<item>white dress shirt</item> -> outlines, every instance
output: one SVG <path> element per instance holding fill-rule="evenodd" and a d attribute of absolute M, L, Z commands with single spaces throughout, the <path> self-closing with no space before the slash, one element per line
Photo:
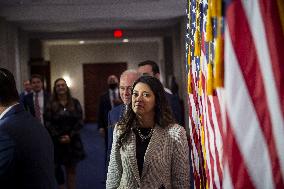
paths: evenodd
<path fill-rule="evenodd" d="M 118 99 L 119 97 L 119 92 L 117 87 L 116 89 L 112 90 L 113 89 L 109 89 L 109 96 L 111 104 L 111 107 L 114 107 L 113 99 L 114 101 L 114 99 Z M 113 94 L 113 90 L 115 93 L 115 98 L 114 98 Z"/>

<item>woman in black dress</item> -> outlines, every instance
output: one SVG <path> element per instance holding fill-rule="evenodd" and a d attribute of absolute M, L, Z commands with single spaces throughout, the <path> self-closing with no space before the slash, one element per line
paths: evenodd
<path fill-rule="evenodd" d="M 71 96 L 70 91 L 67 85 L 65 80 L 63 78 L 59 78 L 54 82 L 53 95 L 51 100 L 48 104 L 45 111 L 45 124 L 51 135 L 54 143 L 55 158 L 56 170 L 56 175 L 58 184 L 60 189 L 64 187 L 64 177 L 61 165 L 65 167 L 66 176 L 67 180 L 67 189 L 75 189 L 76 184 L 75 180 L 76 174 L 76 167 L 77 163 L 85 157 L 84 151 L 79 132 L 83 126 L 82 113 L 82 109 L 79 101 Z"/>

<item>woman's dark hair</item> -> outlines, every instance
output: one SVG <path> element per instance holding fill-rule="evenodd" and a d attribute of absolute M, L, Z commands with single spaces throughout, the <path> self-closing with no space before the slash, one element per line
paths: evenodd
<path fill-rule="evenodd" d="M 59 109 L 60 105 L 59 99 L 58 96 L 56 89 L 56 85 L 58 81 L 64 81 L 66 84 L 66 82 L 63 78 L 59 78 L 54 81 L 53 92 L 51 100 L 51 107 L 54 112 L 55 112 Z M 66 108 L 70 111 L 74 111 L 75 109 L 71 94 L 69 87 L 67 85 L 67 93 L 66 91 L 67 99 L 67 104 Z"/>
<path fill-rule="evenodd" d="M 0 104 L 4 106 L 8 106 L 12 104 L 10 103 L 18 102 L 19 98 L 18 92 L 16 86 L 14 77 L 12 73 L 6 69 L 2 68 L 0 68 Z"/>
<path fill-rule="evenodd" d="M 148 85 L 153 92 L 155 96 L 155 115 L 154 120 L 157 125 L 163 128 L 167 127 L 171 124 L 175 123 L 171 110 L 168 104 L 163 86 L 160 81 L 160 80 L 154 77 L 150 76 L 142 76 L 139 78 L 134 82 L 132 92 L 133 92 L 134 87 L 139 83 L 143 83 Z M 136 119 L 136 115 L 132 109 L 131 104 L 130 106 L 126 111 L 122 119 L 118 122 L 117 127 L 117 129 L 121 131 L 121 133 L 118 138 L 118 144 L 121 146 L 127 139 L 131 130 L 136 128 L 138 124 L 134 124 L 138 121 Z"/>

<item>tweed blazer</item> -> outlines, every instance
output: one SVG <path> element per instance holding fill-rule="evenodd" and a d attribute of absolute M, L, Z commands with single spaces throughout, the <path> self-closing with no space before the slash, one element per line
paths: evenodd
<path fill-rule="evenodd" d="M 157 125 L 155 127 L 144 157 L 144 161 L 142 173 L 140 178 L 139 174 L 136 156 L 136 134 L 132 131 L 125 144 L 120 148 L 117 144 L 117 139 L 120 133 L 116 128 L 114 129 L 112 149 L 110 157 L 110 162 L 108 168 L 106 187 L 108 189 L 112 189 L 116 188 L 123 189 L 134 189 L 138 188 L 143 189 L 154 189 L 163 188 L 168 189 L 173 188 L 188 189 L 190 180 L 189 175 L 189 150 L 186 135 L 184 128 L 176 124 L 163 128 Z"/>

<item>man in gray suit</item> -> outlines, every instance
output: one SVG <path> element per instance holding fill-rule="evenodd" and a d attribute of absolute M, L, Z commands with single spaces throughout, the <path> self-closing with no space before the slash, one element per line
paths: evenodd
<path fill-rule="evenodd" d="M 56 189 L 56 183 L 54 173 L 54 162 L 53 145 L 50 137 L 46 129 L 41 125 L 40 121 L 24 110 L 24 107 L 19 102 L 19 98 L 14 78 L 11 72 L 3 68 L 0 68 L 0 184 L 1 188 L 12 189 Z"/>

